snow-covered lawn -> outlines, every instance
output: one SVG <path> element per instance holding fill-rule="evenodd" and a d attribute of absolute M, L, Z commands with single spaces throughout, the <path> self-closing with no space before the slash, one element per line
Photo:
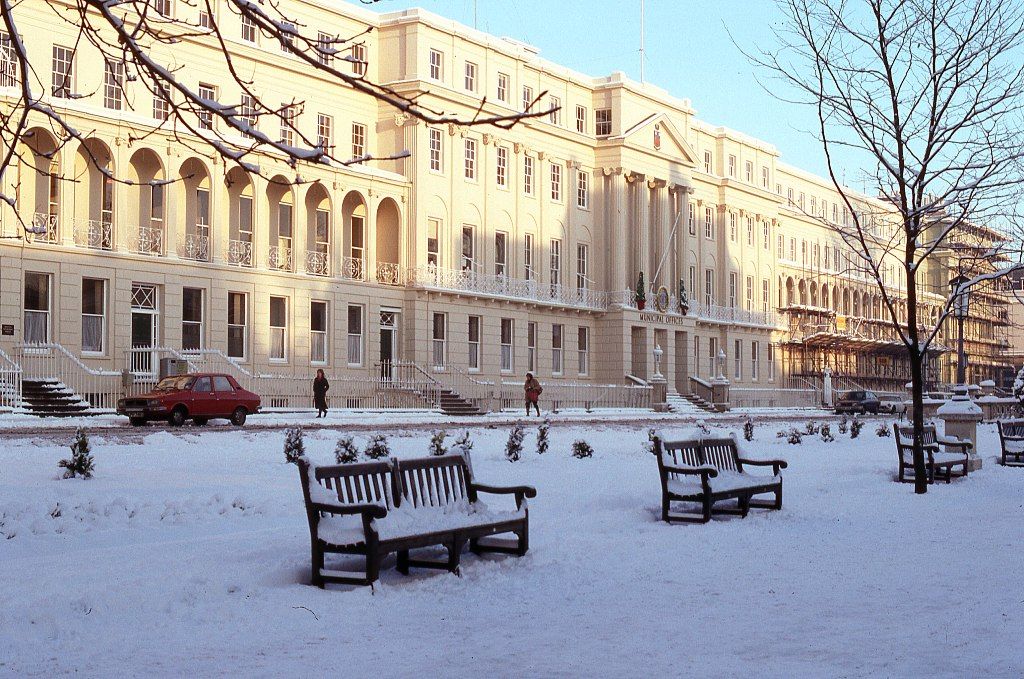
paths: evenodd
<path fill-rule="evenodd" d="M 415 571 L 407 578 L 394 572 L 392 557 L 377 588 L 309 587 L 309 540 L 296 468 L 283 462 L 281 432 L 223 430 L 92 434 L 97 476 L 91 480 L 59 480 L 57 461 L 68 454 L 63 438 L 7 440 L 0 450 L 0 675 L 161 676 L 694 676 L 1021 676 L 1024 671 L 1024 569 L 1024 471 L 995 465 L 998 442 L 993 426 L 982 427 L 983 470 L 917 497 L 910 486 L 894 483 L 894 439 L 877 437 L 870 422 L 856 441 L 843 434 L 829 445 L 809 437 L 798 447 L 774 437 L 782 423 L 761 424 L 751 454 L 788 459 L 782 512 L 752 511 L 749 518 L 725 517 L 706 525 L 666 525 L 658 520 L 659 493 L 655 460 L 643 449 L 647 432 L 622 423 L 599 426 L 562 423 L 552 426 L 550 452 L 540 457 L 533 450 L 535 430 L 528 430 L 525 459 L 512 465 L 502 457 L 508 426 L 473 429 L 475 474 L 483 483 L 536 485 L 538 496 L 531 503 L 531 550 L 525 558 L 463 556 L 461 577 L 435 571 Z M 429 431 L 392 432 L 389 443 L 400 457 L 426 454 Z M 311 459 L 330 463 L 338 432 L 316 431 L 305 437 Z M 597 451 L 592 459 L 576 460 L 568 452 L 576 438 L 586 438 Z"/>

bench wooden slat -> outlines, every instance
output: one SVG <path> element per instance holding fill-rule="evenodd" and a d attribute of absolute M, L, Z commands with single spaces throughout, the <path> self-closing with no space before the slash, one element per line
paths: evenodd
<path fill-rule="evenodd" d="M 737 513 L 745 516 L 751 507 L 782 509 L 782 484 L 779 469 L 786 466 L 785 461 L 766 461 L 776 470 L 773 477 L 761 477 L 744 472 L 735 438 L 702 439 L 666 442 L 656 436 L 654 442 L 662 488 L 662 518 L 666 521 L 710 521 L 714 504 L 720 500 L 735 499 L 740 503 L 737 509 L 715 509 L 716 513 Z M 708 467 L 742 475 L 740 484 L 733 478 L 730 483 L 715 487 L 715 479 L 710 472 L 692 474 L 674 471 L 672 466 L 693 468 Z M 693 501 L 701 503 L 702 511 L 700 516 L 677 514 L 671 512 L 672 501 Z M 753 501 L 752 496 L 774 492 L 775 502 Z M 675 493 L 670 487 L 670 482 L 683 482 L 683 486 L 674 485 Z"/>
<path fill-rule="evenodd" d="M 997 420 L 997 424 L 1001 447 L 1000 464 L 1004 466 L 1024 466 L 1024 446 L 1021 441 L 1012 440 L 1024 437 L 1024 420 L 1016 419 L 1009 420 Z M 1015 449 L 1011 450 L 1007 444 L 1013 445 Z"/>
<path fill-rule="evenodd" d="M 488 492 L 515 492 L 517 506 L 523 507 L 522 514 L 481 524 L 467 518 L 467 523 L 444 530 L 431 530 L 422 534 L 393 537 L 382 540 L 374 529 L 375 520 L 388 520 L 377 515 L 376 508 L 383 504 L 390 510 L 405 505 L 413 509 L 439 507 L 465 499 L 475 501 L 476 494 L 466 459 L 460 455 L 402 461 L 397 459 L 342 465 L 319 467 L 312 470 L 305 457 L 298 464 L 312 543 L 312 583 L 322 586 L 327 582 L 367 585 L 377 580 L 382 559 L 389 553 L 397 553 L 397 569 L 405 574 L 411 566 L 458 570 L 461 552 L 467 541 L 473 553 L 492 552 L 524 555 L 528 549 L 528 512 L 522 503 L 525 497 L 534 497 L 533 489 L 504 489 L 481 486 Z M 318 528 L 321 518 L 332 513 L 315 504 L 310 491 L 310 483 L 317 483 L 329 490 L 341 505 L 358 505 L 356 518 L 362 521 L 365 540 L 342 544 L 333 544 L 320 538 Z M 325 553 L 357 554 L 366 557 L 365 578 L 324 568 Z M 426 561 L 409 557 L 410 549 L 442 545 L 449 551 L 446 561 Z M 513 545 L 482 538 L 514 532 L 516 538 Z"/>

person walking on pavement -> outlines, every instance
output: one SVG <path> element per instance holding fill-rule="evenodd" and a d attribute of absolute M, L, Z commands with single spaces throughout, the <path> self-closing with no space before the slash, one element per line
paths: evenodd
<path fill-rule="evenodd" d="M 537 416 L 540 416 L 539 403 L 539 397 L 543 390 L 541 385 L 531 372 L 527 372 L 524 387 L 526 403 L 526 415 L 530 416 L 530 408 L 532 404 L 536 411 Z"/>
<path fill-rule="evenodd" d="M 314 404 L 318 412 L 317 418 L 326 417 L 328 408 L 326 398 L 327 391 L 329 390 L 330 386 L 323 369 L 318 369 L 313 384 Z"/>

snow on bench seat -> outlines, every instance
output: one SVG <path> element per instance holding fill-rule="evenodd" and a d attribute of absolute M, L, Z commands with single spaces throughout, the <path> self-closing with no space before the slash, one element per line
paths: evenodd
<path fill-rule="evenodd" d="M 423 506 L 415 508 L 406 505 L 390 510 L 386 517 L 372 520 L 371 524 L 376 531 L 380 540 L 396 540 L 426 534 L 457 531 L 464 529 L 526 519 L 526 508 L 510 511 L 493 510 L 480 501 L 473 503 L 464 500 L 456 503 L 437 507 Z M 318 527 L 318 536 L 325 542 L 335 545 L 356 545 L 366 541 L 361 516 L 344 516 L 330 515 L 321 518 Z"/>

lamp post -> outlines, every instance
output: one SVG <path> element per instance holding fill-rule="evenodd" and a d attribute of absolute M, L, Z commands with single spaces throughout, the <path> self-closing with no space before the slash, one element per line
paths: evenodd
<path fill-rule="evenodd" d="M 952 300 L 951 307 L 952 314 L 957 321 L 958 331 L 957 361 L 956 380 L 957 384 L 966 384 L 966 356 L 964 350 L 964 322 L 969 313 L 970 293 L 968 289 L 960 289 L 971 279 L 961 274 L 950 280 L 950 292 Z"/>

